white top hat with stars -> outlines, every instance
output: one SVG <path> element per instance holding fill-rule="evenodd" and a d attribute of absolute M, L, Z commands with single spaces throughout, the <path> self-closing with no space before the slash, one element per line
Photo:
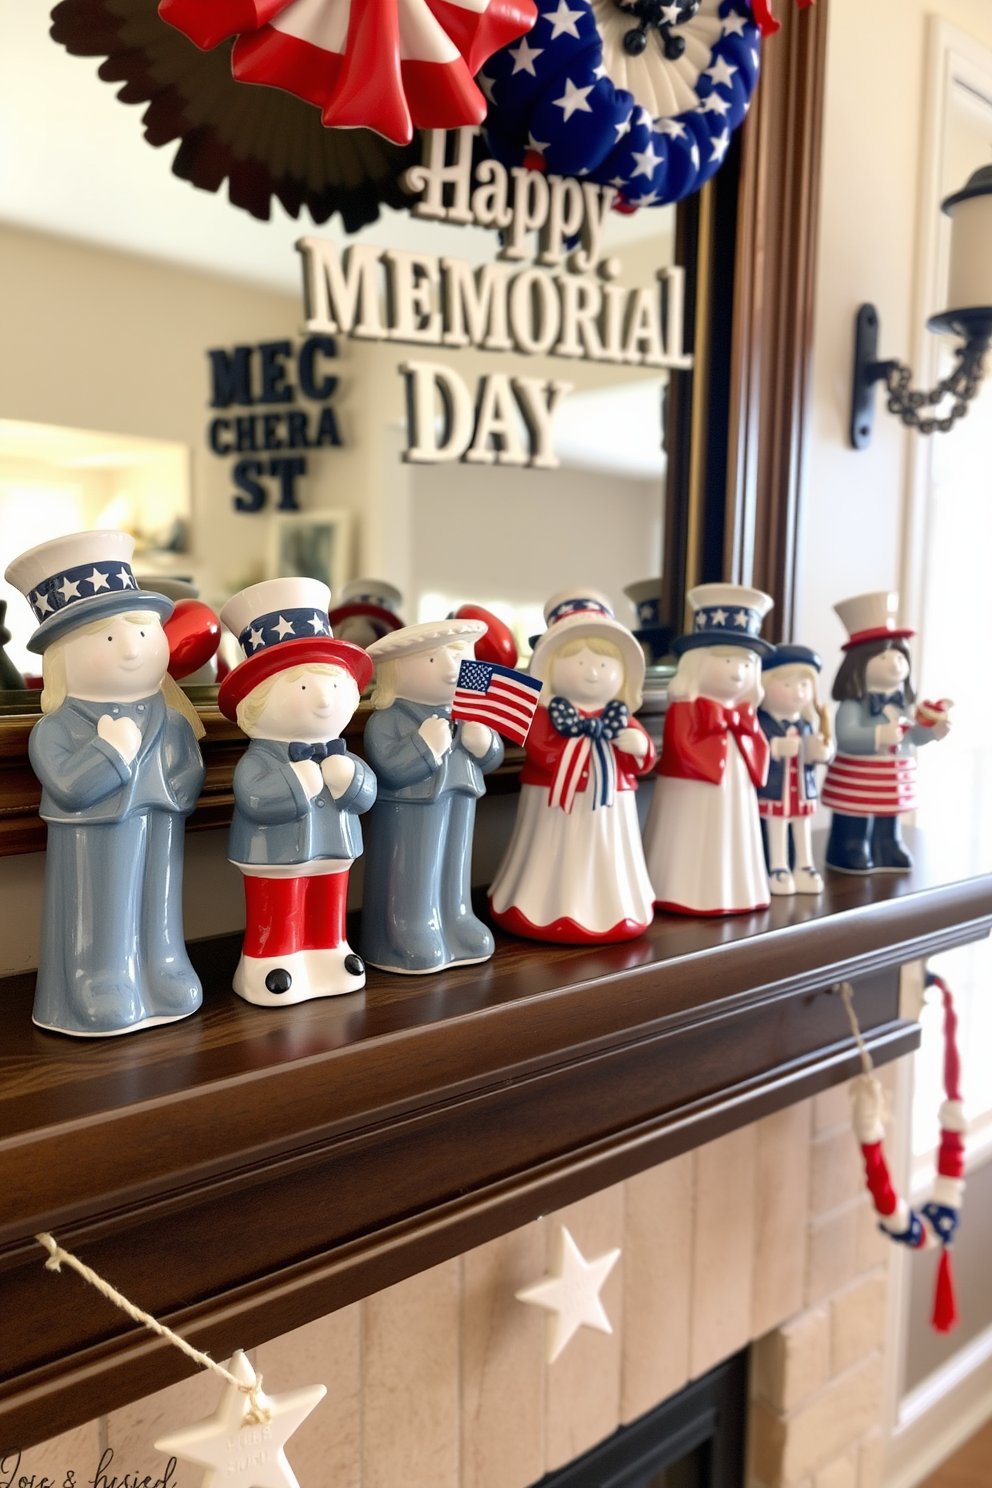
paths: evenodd
<path fill-rule="evenodd" d="M 563 645 L 572 640 L 596 637 L 614 642 L 621 652 L 628 681 L 638 692 L 642 686 L 645 672 L 645 659 L 641 646 L 627 627 L 615 619 L 611 603 L 606 595 L 588 586 L 581 586 L 559 591 L 549 599 L 544 608 L 547 629 L 536 638 L 529 668 L 531 675 L 542 681 L 546 680 L 547 667 L 554 653 Z"/>
<path fill-rule="evenodd" d="M 20 555 L 6 568 L 5 579 L 24 594 L 40 624 L 27 643 L 30 651 L 42 654 L 49 644 L 82 624 L 135 610 L 150 610 L 165 620 L 173 611 L 173 601 L 164 595 L 140 590 L 130 565 L 135 539 L 124 532 L 95 531 L 72 534 L 41 544 Z"/>
<path fill-rule="evenodd" d="M 290 577 L 269 580 L 250 586 L 236 594 L 226 603 L 221 612 L 221 620 L 237 637 L 247 657 L 288 640 L 311 639 L 315 636 L 331 637 L 332 631 L 328 615 L 330 591 L 327 585 L 316 579 Z"/>
<path fill-rule="evenodd" d="M 762 621 L 774 605 L 770 596 L 754 588 L 732 584 L 713 583 L 698 586 L 689 591 L 687 597 L 694 614 L 694 631 L 677 639 L 671 648 L 680 657 L 685 651 L 707 646 L 730 645 L 751 650 L 763 657 L 771 654 L 775 648 L 759 634 Z"/>
<path fill-rule="evenodd" d="M 328 615 L 330 589 L 318 579 L 288 577 L 263 581 L 238 592 L 222 607 L 221 620 L 237 637 L 245 653 L 245 660 L 232 669 L 221 685 L 218 702 L 225 715 L 234 719 L 238 705 L 258 683 L 286 668 L 310 662 L 337 664 L 353 675 L 360 693 L 371 678 L 372 666 L 363 650 L 347 641 L 334 639 Z"/>

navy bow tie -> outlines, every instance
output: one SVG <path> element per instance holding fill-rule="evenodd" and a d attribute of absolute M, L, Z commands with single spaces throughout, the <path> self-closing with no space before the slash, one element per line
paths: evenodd
<path fill-rule="evenodd" d="M 905 695 L 901 688 L 889 694 L 869 693 L 869 699 L 871 716 L 878 716 L 883 714 L 887 705 L 894 705 L 901 709 L 905 707 Z"/>
<path fill-rule="evenodd" d="M 622 701 L 615 699 L 608 703 L 599 716 L 583 718 L 573 704 L 563 697 L 553 697 L 549 706 L 550 721 L 557 732 L 568 737 L 587 736 L 594 739 L 604 738 L 612 740 L 628 725 L 629 711 Z"/>
<path fill-rule="evenodd" d="M 313 743 L 299 742 L 291 742 L 288 747 L 290 762 L 296 763 L 306 760 L 311 760 L 319 762 L 330 756 L 346 753 L 346 744 L 342 739 L 337 738 L 322 742 Z"/>

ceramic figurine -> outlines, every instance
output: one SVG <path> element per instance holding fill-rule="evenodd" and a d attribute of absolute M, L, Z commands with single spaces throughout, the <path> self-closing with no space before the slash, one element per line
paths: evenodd
<path fill-rule="evenodd" d="M 402 593 L 392 585 L 382 580 L 358 578 L 347 583 L 338 594 L 336 605 L 330 610 L 329 617 L 335 636 L 365 649 L 376 640 L 401 628 L 403 624 L 397 608 L 402 604 Z"/>
<path fill-rule="evenodd" d="M 491 889 L 490 907 L 497 924 L 515 934 L 540 940 L 576 944 L 620 941 L 642 934 L 653 919 L 653 892 L 645 863 L 635 799 L 638 777 L 652 770 L 656 756 L 650 738 L 633 714 L 640 705 L 645 666 L 642 649 L 630 631 L 614 618 L 608 599 L 587 588 L 557 593 L 545 606 L 546 631 L 537 638 L 530 666 L 531 675 L 545 683 L 527 741 L 515 830 Z"/>
<path fill-rule="evenodd" d="M 23 690 L 26 686 L 25 678 L 6 654 L 5 648 L 12 638 L 10 630 L 5 625 L 7 602 L 0 599 L 0 689 L 7 690 Z"/>
<path fill-rule="evenodd" d="M 823 891 L 823 880 L 813 863 L 811 851 L 811 820 L 817 800 L 815 765 L 828 762 L 833 753 L 828 709 L 818 704 L 817 679 L 822 666 L 819 656 L 807 647 L 796 644 L 780 644 L 763 662 L 762 680 L 764 699 L 757 718 L 771 748 L 767 782 L 758 787 L 759 811 L 766 829 L 770 891 L 772 895 L 817 894 Z M 790 866 L 790 825 L 795 869 Z"/>
<path fill-rule="evenodd" d="M 707 916 L 746 912 L 768 907 L 769 893 L 756 792 L 768 777 L 769 747 L 755 715 L 761 699 L 761 660 L 774 649 L 758 633 L 773 600 L 758 590 L 727 584 L 706 584 L 688 592 L 694 615 L 694 631 L 672 643 L 679 664 L 671 683 L 656 784 L 645 833 L 646 857 L 658 907 L 673 912 Z"/>
<path fill-rule="evenodd" d="M 360 990 L 365 984 L 365 966 L 347 942 L 345 924 L 349 868 L 363 850 L 359 816 L 370 808 L 377 792 L 374 773 L 364 762 L 347 751 L 340 734 L 353 715 L 373 668 L 363 649 L 333 637 L 328 617 L 329 589 L 317 579 L 279 578 L 253 585 L 232 597 L 222 609 L 222 620 L 238 638 L 246 656 L 220 684 L 219 707 L 251 740 L 234 774 L 235 807 L 229 838 L 229 858 L 245 878 L 246 928 L 243 952 L 234 977 L 234 990 L 247 1001 L 262 1006 L 284 1005 Z"/>
<path fill-rule="evenodd" d="M 470 868 L 476 801 L 484 792 L 483 776 L 501 764 L 504 750 L 498 734 L 479 722 L 450 723 L 461 661 L 473 658 L 475 641 L 486 632 L 483 621 L 451 619 L 406 627 L 375 642 L 368 650 L 376 665 L 376 685 L 371 699 L 374 712 L 365 729 L 365 751 L 378 779 L 379 795 L 373 811 L 364 887 L 361 947 L 367 962 L 396 973 L 420 974 L 488 959 L 495 948 L 491 932 L 472 912 Z"/>
<path fill-rule="evenodd" d="M 908 638 L 916 632 L 898 623 L 899 596 L 891 592 L 876 592 L 847 599 L 834 607 L 849 635 L 844 659 L 833 684 L 833 698 L 840 703 L 836 718 L 837 754 L 829 766 L 823 788 L 823 803 L 834 811 L 826 858 L 829 868 L 852 874 L 909 871 L 913 862 L 901 838 L 899 816 L 916 807 L 916 763 L 912 748 L 944 738 L 950 729 L 948 700 L 915 709 Z"/>
<path fill-rule="evenodd" d="M 673 636 L 673 627 L 662 622 L 662 580 L 660 576 L 628 584 L 624 590 L 636 617 L 636 627 L 633 632 L 645 650 L 649 663 L 656 664 L 669 653 Z"/>
<path fill-rule="evenodd" d="M 42 717 L 30 733 L 29 757 L 42 786 L 41 815 L 48 825 L 44 902 L 34 1021 L 41 1028 L 79 1036 L 110 1036 L 186 1017 L 201 1005 L 202 989 L 185 951 L 182 926 L 184 819 L 194 808 L 205 772 L 191 723 L 177 708 L 181 695 L 167 674 L 171 654 L 162 622 L 173 610 L 171 599 L 139 589 L 129 565 L 135 542 L 123 532 L 91 532 L 62 537 L 28 551 L 10 564 L 5 577 L 26 596 L 39 623 L 27 646 L 43 656 Z"/>

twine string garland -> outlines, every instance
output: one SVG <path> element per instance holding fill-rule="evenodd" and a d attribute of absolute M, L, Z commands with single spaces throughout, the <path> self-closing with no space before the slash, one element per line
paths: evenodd
<path fill-rule="evenodd" d="M 151 1315 L 133 1304 L 121 1293 L 77 1257 L 60 1246 L 50 1233 L 39 1233 L 34 1238 L 50 1255 L 44 1266 L 49 1270 L 60 1273 L 62 1263 L 67 1264 L 107 1299 L 133 1319 L 175 1346 L 201 1367 L 210 1370 L 247 1396 L 247 1405 L 243 1425 L 267 1424 L 271 1418 L 271 1413 L 259 1397 L 262 1387 L 262 1375 L 256 1375 L 250 1384 L 243 1382 L 207 1354 L 197 1349 Z"/>
<path fill-rule="evenodd" d="M 837 988 L 843 1001 L 850 1025 L 853 1037 L 858 1048 L 862 1066 L 863 1074 L 874 1080 L 874 1065 L 870 1052 L 861 1032 L 853 1004 L 853 989 L 849 981 L 842 981 Z"/>

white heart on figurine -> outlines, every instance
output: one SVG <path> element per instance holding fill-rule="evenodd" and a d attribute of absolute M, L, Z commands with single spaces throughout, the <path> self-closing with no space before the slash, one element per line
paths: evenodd
<path fill-rule="evenodd" d="M 137 755 L 141 742 L 141 732 L 133 720 L 127 717 L 114 717 L 106 713 L 100 717 L 97 726 L 97 732 L 100 738 L 111 745 L 128 763 Z"/>

